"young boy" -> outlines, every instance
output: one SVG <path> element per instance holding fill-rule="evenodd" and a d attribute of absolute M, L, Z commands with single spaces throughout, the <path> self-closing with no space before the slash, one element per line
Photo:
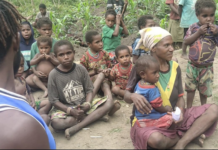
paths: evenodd
<path fill-rule="evenodd" d="M 124 19 L 124 14 L 127 8 L 128 2 L 128 0 L 125 0 L 125 2 L 122 0 L 108 0 L 107 3 L 107 10 L 112 9 L 114 9 L 117 14 L 121 14 Z"/>
<path fill-rule="evenodd" d="M 119 97 L 123 98 L 130 73 L 131 73 L 132 67 L 130 50 L 129 50 L 128 46 L 123 45 L 119 45 L 115 50 L 116 59 L 119 63 L 114 66 L 110 72 L 110 77 L 109 77 L 111 81 L 115 81 L 115 83 L 116 85 L 112 87 L 112 93 L 119 96 Z"/>
<path fill-rule="evenodd" d="M 51 38 L 47 36 L 42 36 L 37 39 L 37 44 L 39 51 L 39 53 L 35 55 L 33 59 L 30 62 L 30 66 L 34 65 L 37 67 L 34 67 L 33 72 L 33 74 L 27 77 L 26 82 L 27 80 L 28 85 L 33 88 L 39 88 L 43 90 L 44 92 L 43 98 L 47 97 L 48 93 L 47 87 L 48 77 L 49 74 L 51 70 L 59 64 L 58 60 L 56 59 L 54 55 L 51 51 L 52 43 Z"/>
<path fill-rule="evenodd" d="M 107 113 L 111 109 L 113 105 L 113 101 L 110 89 L 105 89 L 106 94 L 108 97 L 104 98 L 100 98 L 100 100 L 93 99 L 100 86 L 101 82 L 104 80 L 104 76 L 103 72 L 96 80 L 94 87 L 87 71 L 83 66 L 75 63 L 73 63 L 75 51 L 72 45 L 69 41 L 64 40 L 60 40 L 55 44 L 54 49 L 55 55 L 61 64 L 57 66 L 57 68 L 53 69 L 49 75 L 48 89 L 49 91 L 49 100 L 54 106 L 51 116 L 52 121 L 51 123 L 52 127 L 56 130 L 65 130 L 65 136 L 68 140 L 72 135 L 86 126 L 91 123 L 99 119 Z M 97 104 L 102 105 L 99 107 L 95 107 L 94 102 L 96 101 Z"/>
<path fill-rule="evenodd" d="M 136 50 L 135 48 L 138 43 L 138 42 L 140 39 L 140 37 L 141 39 L 140 34 L 135 40 L 133 44 L 132 45 L 132 49 L 133 49 L 132 53 L 133 57 L 133 64 L 135 64 L 136 60 L 141 56 L 145 54 L 150 55 L 149 49 L 148 48 L 144 49 L 140 49 Z M 138 26 L 139 30 L 149 27 L 154 27 L 155 25 L 155 23 L 152 16 L 148 15 L 143 15 L 145 16 L 141 16 L 138 20 Z"/>
<path fill-rule="evenodd" d="M 186 45 L 190 45 L 189 53 L 189 57 L 190 61 L 189 61 L 187 66 L 186 75 L 185 88 L 187 92 L 187 108 L 193 107 L 192 106 L 196 88 L 198 89 L 200 94 L 201 106 L 207 102 L 207 97 L 212 96 L 212 92 L 213 88 L 212 84 L 213 82 L 213 63 L 216 52 L 216 47 L 218 44 L 218 26 L 214 25 L 216 6 L 214 0 L 198 0 L 195 5 L 196 9 L 196 14 L 200 22 L 194 24 L 190 26 L 188 30 L 184 41 Z"/>
<path fill-rule="evenodd" d="M 105 20 L 106 24 L 102 29 L 103 34 L 102 32 L 103 49 L 107 52 L 109 53 L 111 59 L 113 60 L 115 56 L 114 53 L 116 47 L 120 45 L 121 41 L 121 34 L 123 34 L 127 36 L 129 34 L 127 29 L 122 19 L 121 20 L 121 15 L 117 15 L 115 11 L 113 10 L 108 10 L 105 15 Z M 120 26 L 121 24 L 121 28 Z"/>
<path fill-rule="evenodd" d="M 87 31 L 85 38 L 89 48 L 87 52 L 84 54 L 80 60 L 80 64 L 81 64 L 86 68 L 93 83 L 94 83 L 96 79 L 101 72 L 104 73 L 105 77 L 104 81 L 102 83 L 101 82 L 97 88 L 101 88 L 101 89 L 104 93 L 105 96 L 107 96 L 105 91 L 109 90 L 110 91 L 111 82 L 108 79 L 110 72 L 111 68 L 111 64 L 109 56 L 107 52 L 103 51 L 103 44 L 101 35 L 98 32 L 94 31 L 89 31 L 88 33 Z M 115 111 L 109 112 L 109 115 L 114 115 L 112 114 L 120 108 L 120 104 L 117 100 L 116 102 L 115 100 L 114 105 L 116 109 Z"/>
<path fill-rule="evenodd" d="M 15 89 L 16 93 L 26 97 L 26 98 L 30 104 L 41 116 L 48 126 L 49 126 L 50 120 L 50 116 L 49 118 L 48 114 L 51 108 L 51 105 L 49 101 L 47 100 L 39 101 L 35 101 L 35 100 L 31 92 L 31 90 L 30 88 L 23 77 L 22 76 L 23 72 L 24 74 L 24 58 L 21 52 L 20 65 L 18 71 L 15 76 L 14 83 L 15 81 Z"/>
<path fill-rule="evenodd" d="M 173 119 L 172 120 L 172 115 L 168 115 L 167 112 L 173 111 L 172 110 L 171 106 L 165 106 L 165 107 L 162 105 L 163 101 L 160 94 L 159 90 L 155 85 L 155 83 L 157 83 L 159 79 L 159 74 L 160 66 L 157 60 L 153 57 L 149 55 L 144 55 L 137 60 L 135 65 L 136 69 L 136 73 L 141 77 L 141 79 L 137 84 L 134 91 L 139 94 L 143 95 L 146 98 L 153 108 L 149 114 L 142 114 L 136 109 L 135 111 L 135 115 L 137 119 L 136 124 L 140 127 L 153 127 L 164 128 L 168 128 L 172 125 Z"/>
<path fill-rule="evenodd" d="M 46 5 L 44 4 L 40 4 L 39 7 L 39 11 L 41 11 L 37 14 L 35 22 L 31 25 L 33 25 L 33 27 L 38 28 L 37 25 L 38 19 L 45 17 L 50 18 L 50 14 L 47 10 L 46 12 Z"/>
<path fill-rule="evenodd" d="M 196 17 L 195 10 L 195 4 L 197 0 L 179 0 L 179 14 L 181 18 L 180 23 L 180 27 L 183 28 L 184 28 L 184 38 L 185 36 L 187 31 L 191 24 L 192 25 L 194 23 L 198 22 L 198 18 Z M 186 51 L 187 47 L 188 46 L 184 44 L 184 43 L 183 41 L 182 48 L 182 58 L 187 59 L 188 59 L 187 56 Z"/>
<path fill-rule="evenodd" d="M 166 0 L 165 4 L 169 5 L 170 9 L 171 9 L 170 18 L 168 29 L 168 30 L 171 34 L 173 39 L 174 45 L 174 49 L 178 49 L 182 48 L 182 44 L 184 35 L 184 29 L 180 27 L 180 17 L 178 7 L 179 9 L 178 4 L 179 6 L 179 0 Z"/>

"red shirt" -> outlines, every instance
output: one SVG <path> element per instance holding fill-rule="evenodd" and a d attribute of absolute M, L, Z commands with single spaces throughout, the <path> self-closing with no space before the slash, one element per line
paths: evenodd
<path fill-rule="evenodd" d="M 170 19 L 177 20 L 181 19 L 180 18 L 180 16 L 172 10 L 171 9 L 170 18 Z M 165 3 L 168 5 L 173 4 L 173 5 L 177 10 L 179 8 L 178 5 L 177 6 L 174 2 L 174 0 L 165 0 L 167 1 Z M 175 1 L 179 2 L 179 0 L 176 0 Z"/>

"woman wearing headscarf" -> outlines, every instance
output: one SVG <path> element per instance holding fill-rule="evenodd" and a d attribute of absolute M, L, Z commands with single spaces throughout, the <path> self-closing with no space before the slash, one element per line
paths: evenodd
<path fill-rule="evenodd" d="M 136 74 L 135 68 L 133 68 L 129 78 L 124 97 L 124 100 L 128 103 L 134 103 L 133 112 L 131 119 L 131 137 L 133 144 L 136 149 L 147 149 L 147 147 L 158 149 L 165 149 L 170 148 L 174 146 L 175 149 L 184 149 L 188 143 L 193 141 L 197 142 L 202 147 L 205 138 L 211 135 L 214 131 L 217 123 L 218 113 L 218 107 L 214 104 L 207 104 L 197 107 L 193 107 L 189 109 L 185 109 L 185 102 L 183 98 L 184 93 L 182 85 L 181 70 L 177 62 L 171 60 L 173 56 L 173 42 L 172 37 L 169 32 L 159 27 L 154 27 L 150 28 L 146 28 L 140 31 L 141 39 L 136 47 L 147 47 L 151 51 L 151 55 L 158 61 L 160 65 L 159 80 L 156 85 L 160 91 L 164 106 L 169 105 L 174 109 L 176 106 L 180 108 L 181 112 L 180 118 L 178 121 L 174 121 L 173 125 L 177 128 L 174 130 L 152 127 L 145 127 L 141 128 L 135 123 L 137 120 L 134 113 L 136 108 L 142 114 L 151 112 L 152 108 L 149 103 L 145 98 L 145 97 L 136 93 L 132 93 L 134 89 L 136 84 L 141 78 Z"/>

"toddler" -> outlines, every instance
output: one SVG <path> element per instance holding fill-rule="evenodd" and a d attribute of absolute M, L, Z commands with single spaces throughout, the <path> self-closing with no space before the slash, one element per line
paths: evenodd
<path fill-rule="evenodd" d="M 118 96 L 123 98 L 124 96 L 125 91 L 128 80 L 129 77 L 132 69 L 131 56 L 130 51 L 128 47 L 128 46 L 123 45 L 119 45 L 115 50 L 116 59 L 119 63 L 114 66 L 110 72 L 110 80 L 115 82 L 116 85 L 112 87 L 112 93 L 113 93 Z"/>
<path fill-rule="evenodd" d="M 213 84 L 213 63 L 216 52 L 216 47 L 218 44 L 218 26 L 214 24 L 216 7 L 214 0 L 198 0 L 195 5 L 197 18 L 199 19 L 199 22 L 192 24 L 189 28 L 186 34 L 184 42 L 186 45 L 190 45 L 189 54 L 189 60 L 186 72 L 185 89 L 187 92 L 187 108 L 191 108 L 195 94 L 195 90 L 198 89 L 200 94 L 201 106 L 207 102 L 207 97 L 212 96 Z"/>

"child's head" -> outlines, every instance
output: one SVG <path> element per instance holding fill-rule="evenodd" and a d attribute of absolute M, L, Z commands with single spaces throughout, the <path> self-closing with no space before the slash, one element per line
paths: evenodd
<path fill-rule="evenodd" d="M 103 44 L 101 35 L 96 31 L 88 31 L 85 36 L 86 41 L 90 49 L 96 52 L 103 50 Z"/>
<path fill-rule="evenodd" d="M 141 16 L 138 20 L 138 26 L 139 30 L 144 29 L 142 28 L 153 27 L 155 26 L 155 23 L 152 16 L 150 15 L 145 15 Z"/>
<path fill-rule="evenodd" d="M 136 68 L 136 72 L 143 80 L 152 84 L 156 84 L 154 83 L 158 82 L 159 78 L 159 73 L 160 67 L 158 61 L 153 57 L 149 55 L 144 55 L 140 57 L 139 57 L 136 62 L 135 66 Z"/>
<path fill-rule="evenodd" d="M 46 13 L 46 5 L 44 4 L 40 4 L 39 7 L 39 9 L 42 15 L 45 15 Z"/>
<path fill-rule="evenodd" d="M 29 22 L 25 21 L 21 23 L 21 33 L 23 37 L 25 40 L 29 40 L 32 34 L 32 32 Z"/>
<path fill-rule="evenodd" d="M 129 46 L 123 45 L 121 45 L 119 46 L 115 49 L 115 53 L 117 61 L 123 66 L 128 66 L 130 63 L 130 59 L 131 58 L 130 54 L 131 56 L 130 51 L 128 47 Z"/>
<path fill-rule="evenodd" d="M 21 52 L 17 52 L 21 54 L 19 54 L 20 56 L 20 61 L 19 68 L 15 76 L 16 77 L 21 77 L 24 71 L 24 58 L 22 53 Z M 18 63 L 18 62 L 17 61 L 17 63 Z"/>
<path fill-rule="evenodd" d="M 44 36 L 40 36 L 37 40 L 37 44 L 40 54 L 49 54 L 52 47 L 52 41 L 50 37 Z"/>
<path fill-rule="evenodd" d="M 116 13 L 114 9 L 111 9 L 107 10 L 107 11 L 105 15 L 105 20 L 106 24 L 109 28 L 113 27 L 116 22 Z"/>
<path fill-rule="evenodd" d="M 45 17 L 41 17 L 43 18 L 38 19 L 37 24 L 37 29 L 40 35 L 42 36 L 46 36 L 51 37 L 52 33 L 52 22 L 49 18 Z"/>
<path fill-rule="evenodd" d="M 214 1 L 215 0 L 198 0 L 195 5 L 196 16 L 197 16 L 201 25 L 207 24 L 209 25 L 210 23 L 214 23 L 215 18 L 216 4 Z"/>
<path fill-rule="evenodd" d="M 71 66 L 73 61 L 74 61 L 74 57 L 75 53 L 73 46 L 69 41 L 65 40 L 61 40 L 57 42 L 56 42 L 54 46 L 54 53 L 59 62 L 62 66 Z"/>

